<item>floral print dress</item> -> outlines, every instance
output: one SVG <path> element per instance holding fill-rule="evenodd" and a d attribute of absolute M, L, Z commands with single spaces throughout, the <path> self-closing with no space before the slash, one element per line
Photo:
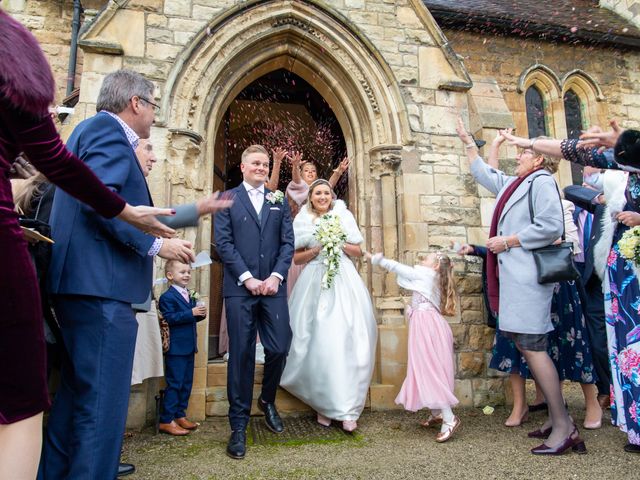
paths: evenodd
<path fill-rule="evenodd" d="M 640 285 L 630 262 L 620 255 L 618 243 L 623 234 L 629 227 L 619 223 L 616 228 L 608 260 L 603 289 L 605 293 L 605 313 L 609 355 L 612 376 L 611 393 L 611 413 L 612 423 L 628 434 L 629 443 L 640 446 L 640 424 L 639 420 L 640 386 Z M 577 140 L 566 140 L 562 142 L 563 157 L 574 163 L 601 168 L 618 170 L 623 169 L 608 152 L 600 153 L 595 149 L 583 150 L 576 148 Z M 640 212 L 640 173 L 630 172 L 625 193 L 627 202 L 625 210 Z"/>
<path fill-rule="evenodd" d="M 555 330 L 548 333 L 548 353 L 554 363 L 560 380 L 566 380 L 583 383 L 594 383 L 596 379 L 588 334 L 576 283 L 572 281 L 556 283 L 551 306 L 551 320 Z M 499 320 L 494 341 L 493 354 L 490 364 L 490 368 L 512 374 L 518 374 L 524 378 L 532 378 L 526 361 L 513 342 L 499 331 Z"/>

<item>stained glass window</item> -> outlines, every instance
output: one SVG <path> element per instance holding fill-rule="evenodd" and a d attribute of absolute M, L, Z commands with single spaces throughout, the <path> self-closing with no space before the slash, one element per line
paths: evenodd
<path fill-rule="evenodd" d="M 568 90 L 564 95 L 563 101 L 564 101 L 565 118 L 568 138 L 573 139 L 577 139 L 580 135 L 583 128 L 580 97 L 572 90 Z M 572 179 L 573 183 L 577 185 L 582 184 L 583 175 L 582 174 L 582 166 L 571 162 Z"/>
<path fill-rule="evenodd" d="M 527 89 L 525 97 L 528 129 L 528 134 L 529 138 L 547 135 L 547 128 L 542 95 L 536 87 L 532 86 Z"/>

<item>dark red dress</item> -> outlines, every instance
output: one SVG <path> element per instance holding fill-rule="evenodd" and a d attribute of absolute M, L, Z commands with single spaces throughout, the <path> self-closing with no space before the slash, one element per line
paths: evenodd
<path fill-rule="evenodd" d="M 0 424 L 7 424 L 28 418 L 48 408 L 49 404 L 46 380 L 45 349 L 42 314 L 36 275 L 14 210 L 9 173 L 12 163 L 20 151 L 24 152 L 28 158 L 50 181 L 94 208 L 100 214 L 108 218 L 116 216 L 125 206 L 125 201 L 104 186 L 85 164 L 66 150 L 47 111 L 47 104 L 53 100 L 53 81 L 49 67 L 36 41 L 27 30 L 0 10 L 0 139 Z"/>

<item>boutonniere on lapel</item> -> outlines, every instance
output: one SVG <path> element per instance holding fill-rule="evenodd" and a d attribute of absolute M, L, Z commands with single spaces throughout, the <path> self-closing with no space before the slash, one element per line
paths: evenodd
<path fill-rule="evenodd" d="M 199 300 L 200 296 L 198 292 L 194 290 L 190 290 L 192 291 L 189 291 L 189 296 L 190 300 L 198 302 L 197 301 Z"/>
<path fill-rule="evenodd" d="M 267 193 L 265 197 L 268 202 L 275 205 L 276 204 L 282 204 L 284 200 L 284 194 L 281 190 L 278 190 Z"/>

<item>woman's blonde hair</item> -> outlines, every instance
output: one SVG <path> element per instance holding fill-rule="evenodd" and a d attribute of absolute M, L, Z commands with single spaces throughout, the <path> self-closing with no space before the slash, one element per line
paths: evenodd
<path fill-rule="evenodd" d="M 317 179 L 310 185 L 307 200 L 306 202 L 308 210 L 313 213 L 318 213 L 313 206 L 311 199 L 314 189 L 320 185 L 325 185 L 329 187 L 331 193 L 333 198 L 335 198 L 335 194 L 332 188 L 330 183 L 326 180 L 322 179 Z M 330 211 L 333 207 L 336 201 L 332 201 L 329 209 Z"/>
<path fill-rule="evenodd" d="M 44 192 L 49 180 L 41 173 L 37 173 L 37 174 L 25 180 L 18 182 L 14 182 L 14 195 L 13 193 L 15 207 L 21 212 L 26 215 L 30 214 L 34 200 L 39 198 Z"/>
<path fill-rule="evenodd" d="M 456 314 L 457 302 L 457 296 L 456 283 L 453 271 L 453 263 L 448 255 L 437 252 L 438 266 L 438 270 L 440 278 L 440 293 L 441 297 L 440 306 L 440 310 L 443 315 L 450 316 Z"/>

